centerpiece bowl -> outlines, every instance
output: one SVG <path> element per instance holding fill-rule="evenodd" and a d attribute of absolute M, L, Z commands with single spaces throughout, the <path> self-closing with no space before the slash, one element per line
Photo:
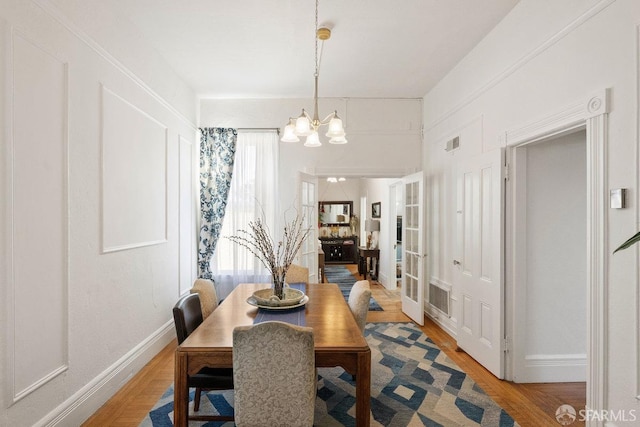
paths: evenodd
<path fill-rule="evenodd" d="M 284 297 L 281 299 L 276 296 L 273 288 L 262 289 L 254 292 L 253 297 L 259 306 L 276 307 L 281 307 L 298 305 L 306 295 L 300 290 L 285 286 L 284 291 Z"/>

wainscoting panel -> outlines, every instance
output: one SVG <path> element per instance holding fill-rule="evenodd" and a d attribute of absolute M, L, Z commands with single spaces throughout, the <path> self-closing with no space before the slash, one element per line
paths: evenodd
<path fill-rule="evenodd" d="M 9 320 L 9 354 L 12 378 L 12 398 L 15 402 L 66 370 L 68 365 L 68 214 L 68 162 L 67 158 L 68 84 L 67 65 L 16 33 L 12 37 L 13 58 L 12 81 L 12 96 L 11 149 L 12 153 L 11 176 L 12 187 L 10 204 L 11 220 L 11 274 L 10 294 L 13 298 Z"/>
<path fill-rule="evenodd" d="M 150 116 L 142 110 L 103 86 L 102 174 L 103 226 L 103 253 L 163 243 L 167 241 L 167 127 Z"/>
<path fill-rule="evenodd" d="M 181 295 L 189 289 L 194 279 L 194 267 L 196 263 L 195 255 L 196 241 L 195 218 L 196 214 L 195 183 L 194 167 L 195 163 L 194 152 L 195 148 L 193 143 L 181 136 L 180 135 L 179 141 L 179 243 L 180 268 L 179 270 L 179 295 Z"/>

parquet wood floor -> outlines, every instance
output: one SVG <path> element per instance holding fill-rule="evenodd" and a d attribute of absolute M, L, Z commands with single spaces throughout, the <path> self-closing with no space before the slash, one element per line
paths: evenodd
<path fill-rule="evenodd" d="M 466 353 L 456 351 L 456 340 L 427 318 L 422 329 L 442 350 L 523 427 L 560 426 L 555 419 L 555 410 L 562 404 L 571 404 L 575 409 L 585 408 L 586 384 L 584 383 L 517 384 L 496 378 Z M 82 425 L 88 427 L 133 427 L 139 424 L 163 393 L 173 382 L 174 353 L 177 343 L 174 341 L 166 347 L 104 405 Z M 401 311 L 400 290 L 389 291 L 379 284 L 371 281 L 373 296 L 385 311 L 368 313 L 367 322 L 407 322 L 411 320 Z M 351 272 L 359 278 L 356 265 L 347 265 Z M 585 425 L 577 421 L 571 427 Z"/>

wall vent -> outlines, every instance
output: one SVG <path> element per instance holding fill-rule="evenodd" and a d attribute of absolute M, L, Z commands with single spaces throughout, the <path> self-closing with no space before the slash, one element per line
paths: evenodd
<path fill-rule="evenodd" d="M 452 139 L 448 141 L 447 140 L 445 151 L 451 151 L 455 149 L 459 148 L 459 137 L 457 136 Z"/>
<path fill-rule="evenodd" d="M 450 310 L 450 290 L 443 287 L 434 283 L 429 283 L 429 303 L 430 305 L 444 314 L 448 317 L 451 317 Z"/>

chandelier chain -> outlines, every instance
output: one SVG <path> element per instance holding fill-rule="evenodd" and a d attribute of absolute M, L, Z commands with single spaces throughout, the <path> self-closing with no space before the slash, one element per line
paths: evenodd
<path fill-rule="evenodd" d="M 318 14 L 319 0 L 316 0 L 315 11 L 315 30 L 314 34 L 315 50 L 315 76 L 318 76 L 319 72 L 318 71 L 318 35 L 317 37 L 318 29 Z"/>

